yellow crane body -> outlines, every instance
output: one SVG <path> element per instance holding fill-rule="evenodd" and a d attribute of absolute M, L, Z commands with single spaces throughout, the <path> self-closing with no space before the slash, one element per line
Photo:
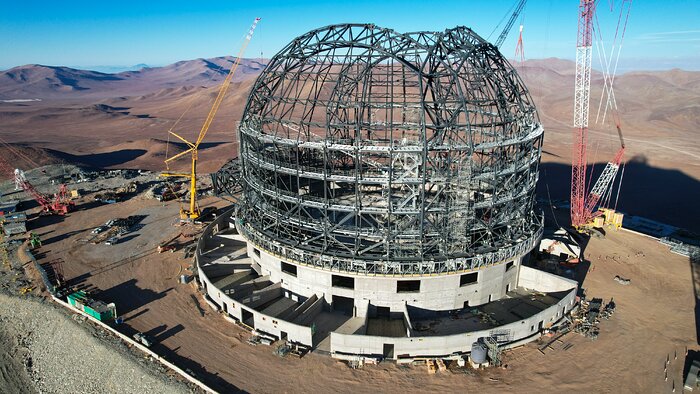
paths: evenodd
<path fill-rule="evenodd" d="M 197 203 L 196 168 L 198 157 L 198 147 L 205 137 L 224 98 L 230 84 L 251 39 L 255 28 L 261 18 L 256 18 L 251 26 L 243 44 L 230 70 L 220 88 L 216 98 L 201 129 L 194 144 L 183 137 L 172 131 L 168 132 L 173 136 L 185 143 L 189 148 L 165 160 L 166 167 L 172 162 L 189 153 L 191 156 L 191 169 L 190 173 L 178 173 L 166 172 L 159 174 L 164 177 L 190 177 L 190 200 L 189 209 L 180 208 L 180 218 L 183 220 L 194 220 L 199 218 L 201 212 Z"/>

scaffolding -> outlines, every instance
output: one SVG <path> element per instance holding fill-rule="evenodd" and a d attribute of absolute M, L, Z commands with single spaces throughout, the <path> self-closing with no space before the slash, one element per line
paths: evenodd
<path fill-rule="evenodd" d="M 239 129 L 239 160 L 229 162 L 214 177 L 217 191 L 240 195 L 238 215 L 240 229 L 251 241 L 284 258 L 351 272 L 404 274 L 458 271 L 511 259 L 528 252 L 541 233 L 542 218 L 534 212 L 534 193 L 544 132 L 531 97 L 516 72 L 495 47 L 464 26 L 440 32 L 420 32 L 403 34 L 373 25 L 347 24 L 323 27 L 298 37 L 273 57 L 252 88 Z"/>

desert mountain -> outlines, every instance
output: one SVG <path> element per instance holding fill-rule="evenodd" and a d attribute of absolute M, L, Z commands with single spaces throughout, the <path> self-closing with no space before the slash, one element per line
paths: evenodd
<path fill-rule="evenodd" d="M 0 100 L 25 99 L 33 98 L 42 99 L 63 99 L 96 98 L 146 94 L 163 89 L 190 86 L 213 86 L 223 81 L 235 58 L 229 56 L 206 59 L 198 59 L 178 62 L 164 67 L 153 67 L 111 74 L 87 70 L 81 70 L 60 66 L 24 65 L 0 72 Z M 233 81 L 242 81 L 260 73 L 267 63 L 265 59 L 242 59 Z"/>
<path fill-rule="evenodd" d="M 171 65 L 110 74 L 69 68 L 32 65 L 17 67 L 0 73 L 0 137 L 41 163 L 59 161 L 85 165 L 116 168 L 124 167 L 163 170 L 165 157 L 185 148 L 167 142 L 169 129 L 189 139 L 195 139 L 234 58 L 221 57 L 178 62 Z M 700 176 L 700 146 L 697 141 L 697 127 L 700 117 L 700 72 L 670 70 L 628 72 L 615 77 L 615 91 L 627 147 L 625 158 L 629 160 L 620 204 L 625 210 L 689 228 L 698 228 L 695 218 L 700 214 L 698 206 L 690 196 L 697 195 Z M 541 59 L 512 64 L 528 87 L 546 131 L 540 182 L 553 199 L 567 198 L 569 191 L 573 98 L 575 65 L 572 61 L 557 59 Z M 236 129 L 255 78 L 265 68 L 266 60 L 244 59 L 205 140 L 209 145 L 200 154 L 200 173 L 212 172 L 236 155 L 237 143 Z M 592 74 L 591 109 L 588 158 L 590 163 L 598 163 L 597 172 L 612 157 L 620 145 L 609 112 L 605 123 L 595 121 L 603 85 L 603 76 L 599 71 Z M 185 159 L 172 164 L 175 170 L 185 170 L 189 162 Z M 16 99 L 41 99 L 41 101 L 16 101 Z"/>

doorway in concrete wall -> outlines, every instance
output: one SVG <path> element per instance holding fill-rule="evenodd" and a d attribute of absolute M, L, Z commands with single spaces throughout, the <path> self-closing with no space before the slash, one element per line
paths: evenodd
<path fill-rule="evenodd" d="M 280 331 L 280 340 L 284 341 L 287 340 L 288 336 L 288 334 L 286 332 L 282 331 Z"/>
<path fill-rule="evenodd" d="M 383 344 L 383 354 L 384 358 L 390 358 L 388 359 L 394 358 L 394 344 Z"/>
<path fill-rule="evenodd" d="M 354 315 L 354 299 L 352 298 L 334 295 L 332 297 L 332 305 L 333 311 L 344 313 L 345 315 L 352 316 Z"/>
<path fill-rule="evenodd" d="M 224 301 L 222 304 L 223 312 L 227 314 L 228 316 L 228 307 L 226 303 Z"/>
<path fill-rule="evenodd" d="M 242 322 L 246 325 L 254 329 L 255 328 L 254 323 L 254 316 L 252 312 L 245 310 L 247 309 L 242 309 Z"/>

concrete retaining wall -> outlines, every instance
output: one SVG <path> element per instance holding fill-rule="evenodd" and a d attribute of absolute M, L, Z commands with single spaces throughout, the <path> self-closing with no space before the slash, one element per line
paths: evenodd
<path fill-rule="evenodd" d="M 208 279 L 200 270 L 200 281 L 205 289 L 208 296 L 224 312 L 238 321 L 243 321 L 243 310 L 253 315 L 254 328 L 280 338 L 283 332 L 287 334 L 288 340 L 308 346 L 313 346 L 311 328 L 286 321 L 261 313 L 242 303 L 235 300 L 220 292 Z M 281 295 L 281 289 L 274 289 L 268 292 L 278 291 Z"/>
<path fill-rule="evenodd" d="M 203 270 L 199 263 L 201 256 L 201 251 L 205 250 L 206 242 L 212 240 L 214 236 L 213 232 L 214 228 L 222 231 L 229 227 L 228 219 L 233 211 L 229 211 L 218 217 L 215 222 L 208 226 L 198 241 L 197 248 L 195 255 L 200 284 L 204 288 L 207 295 L 224 313 L 238 321 L 243 321 L 243 311 L 252 314 L 254 327 L 256 329 L 280 338 L 285 332 L 288 340 L 297 343 L 307 346 L 313 346 L 311 328 L 272 317 L 259 312 L 244 304 L 229 297 L 214 286 L 205 273 L 206 268 Z M 264 289 L 258 294 L 262 297 L 279 296 L 282 292 L 282 288 L 278 287 Z"/>
<path fill-rule="evenodd" d="M 405 337 L 401 338 L 360 335 L 339 334 L 335 332 L 331 332 L 331 353 L 338 353 L 368 355 L 382 355 L 385 343 L 394 346 L 394 358 L 407 357 L 428 356 L 432 357 L 445 356 L 455 353 L 470 353 L 472 343 L 483 337 L 491 336 L 491 331 L 496 330 L 501 333 L 507 330 L 512 336 L 512 344 L 527 338 L 534 340 L 538 338 L 539 325 L 541 321 L 544 327 L 561 319 L 566 312 L 570 311 L 574 304 L 576 292 L 575 288 L 556 304 L 527 319 L 491 329 L 447 336 L 419 337 Z M 509 348 L 508 343 L 502 347 Z"/>
<path fill-rule="evenodd" d="M 542 292 L 556 292 L 568 290 L 577 286 L 577 282 L 555 275 L 526 266 L 522 266 L 519 273 L 518 286 L 528 289 L 536 290 Z"/>

